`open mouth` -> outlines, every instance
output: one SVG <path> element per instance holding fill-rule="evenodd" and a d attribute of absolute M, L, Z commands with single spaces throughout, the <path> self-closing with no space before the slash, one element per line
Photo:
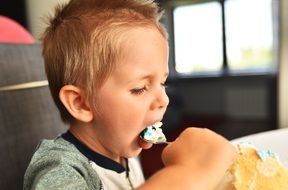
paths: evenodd
<path fill-rule="evenodd" d="M 140 133 L 140 137 L 143 138 L 144 138 L 144 136 L 148 133 L 146 132 L 151 131 L 148 129 L 152 129 L 156 130 L 156 128 L 160 128 L 163 124 L 162 122 L 157 122 L 153 124 L 149 126 L 148 126 Z"/>
<path fill-rule="evenodd" d="M 158 143 L 166 142 L 166 138 L 162 131 L 161 127 L 163 123 L 161 122 L 157 122 L 154 124 L 149 126 L 143 130 L 140 134 L 140 138 L 147 142 L 155 144 L 160 144 Z"/>

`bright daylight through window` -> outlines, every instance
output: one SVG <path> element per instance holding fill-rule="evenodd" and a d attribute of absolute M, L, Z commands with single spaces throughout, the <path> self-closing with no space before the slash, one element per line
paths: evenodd
<path fill-rule="evenodd" d="M 230 72 L 240 73 L 257 72 L 268 72 L 275 66 L 275 57 L 274 53 L 275 41 L 274 43 L 275 35 L 273 32 L 273 0 L 226 0 L 223 5 L 224 10 L 218 0 L 214 1 L 178 6 L 173 10 L 175 55 L 175 68 L 178 73 L 203 73 L 220 72 L 226 67 Z M 223 28 L 225 28 L 225 39 L 223 39 Z M 223 14 L 226 17 L 223 19 Z"/>

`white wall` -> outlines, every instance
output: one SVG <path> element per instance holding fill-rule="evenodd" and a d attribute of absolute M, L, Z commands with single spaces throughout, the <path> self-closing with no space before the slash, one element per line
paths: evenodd
<path fill-rule="evenodd" d="M 45 24 L 43 21 L 43 17 L 46 15 L 53 15 L 54 13 L 54 8 L 57 4 L 61 3 L 60 4 L 68 2 L 70 0 L 26 0 L 27 15 L 28 27 L 33 36 L 37 39 L 39 39 L 40 36 L 42 32 L 43 32 L 46 25 Z"/>
<path fill-rule="evenodd" d="M 288 1 L 286 0 L 282 0 L 281 3 L 281 34 L 280 45 L 281 43 L 280 50 L 280 62 L 279 83 L 279 101 L 278 105 L 279 109 L 279 127 L 282 128 L 288 128 L 288 52 L 288 24 L 287 19 L 288 21 Z"/>

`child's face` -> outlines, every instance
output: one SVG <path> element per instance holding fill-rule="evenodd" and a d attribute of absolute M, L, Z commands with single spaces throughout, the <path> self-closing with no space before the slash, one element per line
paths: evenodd
<path fill-rule="evenodd" d="M 130 157 L 138 155 L 143 148 L 139 142 L 139 135 L 144 128 L 157 122 L 161 121 L 166 110 L 169 100 L 166 94 L 164 85 L 168 75 L 168 45 L 166 40 L 156 28 L 139 28 L 128 31 L 125 35 L 122 54 L 117 64 L 115 69 L 97 93 L 97 97 L 95 101 L 97 108 L 94 119 L 95 124 L 94 128 L 97 139 L 101 145 L 99 152 L 113 159 L 118 159 L 121 157 Z"/>

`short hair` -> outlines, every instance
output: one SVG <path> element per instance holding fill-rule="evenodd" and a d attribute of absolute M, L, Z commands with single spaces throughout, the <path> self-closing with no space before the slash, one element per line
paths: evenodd
<path fill-rule="evenodd" d="M 66 109 L 59 98 L 59 92 L 64 85 L 72 84 L 81 88 L 85 91 L 85 97 L 88 102 L 92 103 L 92 99 L 97 88 L 100 88 L 115 66 L 117 58 L 121 52 L 121 35 L 126 31 L 132 28 L 138 27 L 149 26 L 156 27 L 163 36 L 167 39 L 167 33 L 164 26 L 160 22 L 163 12 L 153 0 L 72 0 L 65 5 L 56 7 L 54 18 L 48 18 L 48 26 L 42 36 L 43 46 L 43 55 L 46 73 L 49 82 L 49 86 L 53 99 L 59 110 L 63 121 L 67 123 L 71 123 L 75 120 Z"/>

